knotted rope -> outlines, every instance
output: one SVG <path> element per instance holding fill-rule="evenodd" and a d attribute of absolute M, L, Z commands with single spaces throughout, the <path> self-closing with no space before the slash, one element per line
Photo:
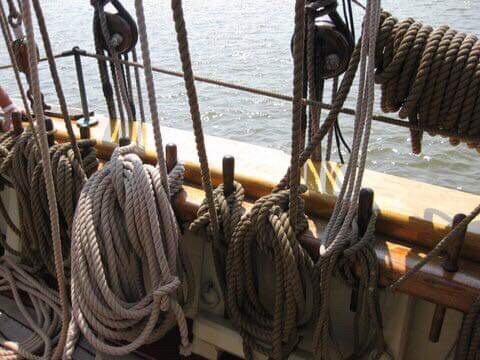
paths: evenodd
<path fill-rule="evenodd" d="M 317 311 L 308 305 L 316 303 L 313 298 L 319 293 L 318 280 L 313 261 L 300 244 L 297 238 L 309 227 L 304 212 L 303 202 L 300 198 L 297 210 L 295 229 L 291 224 L 289 212 L 290 195 L 289 191 L 282 191 L 259 199 L 249 213 L 243 216 L 235 230 L 228 251 L 226 264 L 227 292 L 227 308 L 232 321 L 242 336 L 244 348 L 244 354 L 247 359 L 253 359 L 253 350 L 264 354 L 273 359 L 287 358 L 299 342 L 299 329 L 306 326 Z M 274 305 L 266 305 L 260 299 L 258 291 L 258 274 L 263 273 L 262 264 L 255 264 L 260 253 L 273 262 L 275 270 L 274 290 Z M 313 288 L 308 290 L 309 283 Z M 272 311 L 268 306 L 274 306 Z"/>
<path fill-rule="evenodd" d="M 338 267 L 341 274 L 356 294 L 356 298 L 351 299 L 357 302 L 356 305 L 354 321 L 354 335 L 353 354 L 351 358 L 362 358 L 367 357 L 372 353 L 376 356 L 380 356 L 383 354 L 390 356 L 383 335 L 383 327 L 381 310 L 379 304 L 379 293 L 378 289 L 379 267 L 376 254 L 374 249 L 375 241 L 375 229 L 377 214 L 378 213 L 374 212 L 369 222 L 366 231 L 361 237 L 356 220 L 352 224 L 352 230 L 348 245 L 341 255 L 338 260 Z"/>
<path fill-rule="evenodd" d="M 225 197 L 225 189 L 223 184 L 218 186 L 213 193 L 216 211 L 220 228 L 219 236 L 216 240 L 210 230 L 210 215 L 208 202 L 206 198 L 200 206 L 197 212 L 197 218 L 190 225 L 189 229 L 193 232 L 199 234 L 203 229 L 212 241 L 212 250 L 217 278 L 219 281 L 223 296 L 226 298 L 226 286 L 225 282 L 226 260 L 228 249 L 231 243 L 234 232 L 239 223 L 244 210 L 242 205 L 245 197 L 245 193 L 244 189 L 240 183 L 234 182 L 234 191 Z"/>

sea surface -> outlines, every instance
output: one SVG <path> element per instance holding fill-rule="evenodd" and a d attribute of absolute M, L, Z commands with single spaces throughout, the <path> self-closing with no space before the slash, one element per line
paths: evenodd
<path fill-rule="evenodd" d="M 290 52 L 290 39 L 292 35 L 294 0 L 279 0 L 272 2 L 253 0 L 183 0 L 195 74 L 289 95 L 292 91 L 292 60 Z M 453 148 L 445 138 L 425 136 L 423 143 L 423 152 L 420 156 L 412 155 L 408 130 L 374 122 L 368 157 L 368 168 L 374 170 L 476 193 L 480 191 L 480 155 L 463 145 Z M 209 134 L 276 148 L 289 152 L 290 144 L 291 103 L 201 83 L 197 83 L 200 104 L 205 131 Z M 434 26 L 446 24 L 462 31 L 480 34 L 480 23 L 478 19 L 480 3 L 473 0 L 384 0 L 381 5 L 399 18 L 412 17 Z M 92 18 L 93 11 L 89 0 L 42 0 L 54 51 L 59 52 L 70 49 L 74 46 L 93 51 Z M 153 65 L 179 71 L 180 67 L 169 1 L 144 0 Z M 156 73 L 155 79 L 160 113 L 163 125 L 184 129 L 191 129 L 186 97 L 182 79 Z M 96 62 L 91 59 L 83 59 L 90 107 L 98 113 L 106 113 Z M 70 106 L 81 107 L 73 58 L 58 60 L 62 80 Z M 47 102 L 55 103 L 55 95 L 45 62 L 41 67 L 41 77 Z M 19 96 L 11 70 L 1 70 L 0 84 L 9 89 L 13 96 Z M 340 123 L 348 142 L 352 134 L 352 117 L 341 115 Z M 0 46 L 0 65 L 9 62 L 3 41 Z M 363 10 L 354 6 L 357 28 L 361 21 Z M 347 100 L 347 107 L 355 107 L 355 87 Z M 123 4 L 134 14 L 133 0 L 123 0 Z M 235 149 L 224 149 L 234 155 Z M 381 94 L 377 90 L 376 104 Z"/>

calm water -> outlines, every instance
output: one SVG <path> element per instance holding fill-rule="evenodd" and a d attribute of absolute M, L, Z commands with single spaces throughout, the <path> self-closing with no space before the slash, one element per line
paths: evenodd
<path fill-rule="evenodd" d="M 286 94 L 291 94 L 292 64 L 289 47 L 293 21 L 293 0 L 269 2 L 254 0 L 184 0 L 195 73 Z M 374 123 L 367 167 L 379 171 L 403 176 L 478 193 L 478 180 L 480 176 L 479 155 L 463 146 L 452 148 L 444 138 L 424 138 L 423 154 L 417 157 L 411 153 L 408 130 Z M 291 104 L 283 102 L 199 83 L 198 90 L 205 129 L 208 134 L 289 150 Z M 479 5 L 472 0 L 383 0 L 383 7 L 401 18 L 411 16 L 435 26 L 448 24 L 460 30 L 480 34 L 478 18 Z M 42 0 L 55 51 L 60 52 L 76 45 L 89 50 L 93 49 L 91 26 L 92 9 L 88 0 Z M 145 0 L 153 61 L 155 65 L 176 70 L 180 69 L 168 1 Z M 181 79 L 156 74 L 160 115 L 164 125 L 186 129 L 191 129 L 184 89 Z M 84 59 L 85 75 L 88 86 L 90 106 L 98 112 L 106 113 L 95 61 Z M 58 61 L 70 106 L 80 106 L 72 58 Z M 48 101 L 56 103 L 45 63 L 41 68 L 41 76 L 45 85 L 43 89 Z M 0 77 L 2 86 L 8 87 L 15 96 L 16 88 L 11 71 L 2 71 Z M 351 117 L 341 117 L 341 125 L 348 139 L 351 135 Z M 4 42 L 0 46 L 0 64 L 8 63 Z M 125 6 L 133 11 L 133 0 L 123 0 Z M 354 105 L 354 88 L 347 103 L 350 107 Z M 362 10 L 355 8 L 355 14 L 359 20 Z"/>

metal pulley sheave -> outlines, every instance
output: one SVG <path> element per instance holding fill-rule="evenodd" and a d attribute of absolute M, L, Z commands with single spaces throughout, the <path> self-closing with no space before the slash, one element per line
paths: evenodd
<path fill-rule="evenodd" d="M 121 4 L 118 0 L 92 0 L 92 4 L 95 8 L 93 27 L 94 34 L 100 46 L 106 51 L 108 51 L 108 47 L 102 32 L 98 10 L 95 4 L 97 1 L 101 3 L 101 6 L 105 6 L 110 2 L 117 11 L 116 13 L 112 13 L 105 11 L 105 16 L 109 31 L 111 35 L 110 41 L 115 50 L 119 54 L 124 54 L 130 52 L 135 46 L 138 40 L 138 31 L 137 26 L 134 20 Z"/>
<path fill-rule="evenodd" d="M 328 79 L 336 77 L 340 75 L 346 71 L 354 48 L 354 41 L 352 35 L 336 10 L 328 14 L 319 16 L 315 18 L 315 53 L 316 61 L 324 66 L 320 66 L 320 77 L 324 79 Z"/>
<path fill-rule="evenodd" d="M 348 66 L 355 45 L 353 36 L 348 27 L 337 11 L 337 0 L 320 0 L 311 2 L 306 5 L 307 16 L 314 16 L 315 46 L 315 58 L 316 76 L 320 79 L 328 79 L 336 77 L 345 72 Z"/>

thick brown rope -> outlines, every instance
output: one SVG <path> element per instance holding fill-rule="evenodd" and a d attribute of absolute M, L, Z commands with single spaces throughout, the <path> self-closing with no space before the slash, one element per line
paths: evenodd
<path fill-rule="evenodd" d="M 292 170 L 290 176 L 290 205 L 291 225 L 295 228 L 297 218 L 300 180 L 300 170 L 301 172 L 299 157 L 301 149 L 302 139 L 301 123 L 303 107 L 302 103 L 303 95 L 303 71 L 305 39 L 305 0 L 296 0 L 295 5 L 295 34 L 293 48 L 293 56 L 294 60 L 293 69 L 293 92 L 292 113 L 291 162 L 290 167 Z"/>
<path fill-rule="evenodd" d="M 480 41 L 474 36 L 459 32 L 444 26 L 434 29 L 411 18 L 399 21 L 388 13 L 383 13 L 377 49 L 377 65 L 376 82 L 382 86 L 382 111 L 387 112 L 398 112 L 401 118 L 408 118 L 415 125 L 433 135 L 439 132 L 449 135 L 452 145 L 468 139 L 469 146 L 480 147 L 480 118 L 477 99 L 480 95 Z M 421 132 L 414 140 L 413 146 L 415 153 L 420 151 Z M 476 142 L 470 139 L 477 138 Z"/>
<path fill-rule="evenodd" d="M 199 160 L 201 169 L 202 185 L 205 192 L 210 214 L 210 225 L 212 229 L 212 234 L 216 239 L 219 235 L 219 227 L 217 218 L 213 193 L 213 189 L 206 151 L 205 142 L 202 126 L 201 117 L 198 100 L 193 73 L 189 49 L 188 39 L 182 5 L 182 0 L 172 0 L 171 4 L 177 37 L 178 46 L 184 77 L 185 85 L 189 102 L 189 105 Z"/>
<path fill-rule="evenodd" d="M 309 324 L 312 319 L 316 318 L 316 308 L 308 305 L 317 303 L 315 299 L 319 291 L 319 282 L 313 261 L 300 244 L 298 237 L 309 227 L 304 213 L 303 202 L 300 198 L 297 216 L 297 226 L 293 228 L 290 221 L 289 208 L 290 196 L 289 191 L 285 190 L 259 199 L 249 213 L 243 216 L 235 230 L 229 246 L 226 263 L 227 309 L 233 323 L 240 333 L 243 340 L 244 354 L 247 359 L 253 359 L 253 351 L 257 351 L 277 360 L 287 358 L 299 342 L 299 330 Z M 259 254 L 262 254 L 274 264 L 274 304 L 266 305 L 261 301 L 258 291 L 259 274 L 263 272 L 263 265 L 256 263 Z"/>

